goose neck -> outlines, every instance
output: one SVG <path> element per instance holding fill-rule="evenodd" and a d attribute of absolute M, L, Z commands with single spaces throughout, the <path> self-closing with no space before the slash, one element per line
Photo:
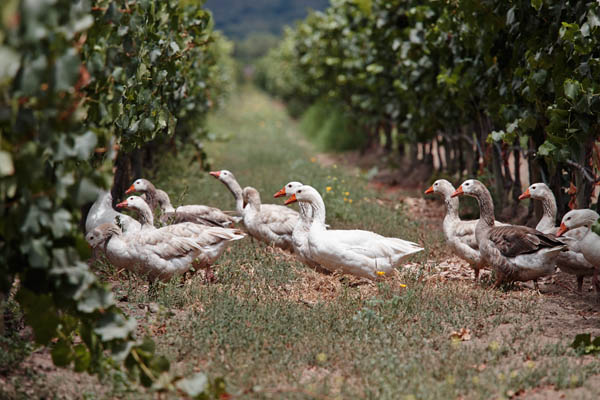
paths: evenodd
<path fill-rule="evenodd" d="M 482 221 L 488 226 L 493 228 L 495 221 L 494 210 L 494 206 L 492 198 L 487 188 L 483 188 L 480 192 L 477 193 L 476 198 L 478 202 L 480 209 L 480 222 Z"/>
<path fill-rule="evenodd" d="M 236 202 L 236 210 L 239 215 L 243 215 L 243 195 L 242 188 L 236 180 L 232 178 L 232 179 L 225 180 L 223 181 L 228 189 L 234 197 Z"/>
<path fill-rule="evenodd" d="M 325 206 L 323 201 L 321 197 L 317 197 L 314 199 L 308 204 L 310 204 L 310 208 L 312 212 L 312 220 L 320 223 L 324 225 L 324 222 L 326 218 L 326 211 Z"/>
<path fill-rule="evenodd" d="M 300 212 L 299 212 L 301 220 L 305 221 L 309 221 L 312 220 L 312 208 L 307 203 L 303 202 L 298 202 Z"/>
<path fill-rule="evenodd" d="M 459 218 L 459 213 L 458 215 L 459 207 L 459 199 L 455 197 L 456 198 L 452 198 L 449 194 L 444 196 L 446 210 L 446 214 L 445 219 L 450 220 L 458 220 Z"/>
<path fill-rule="evenodd" d="M 540 219 L 540 224 L 544 223 L 544 226 L 550 226 L 554 227 L 557 213 L 557 207 L 555 198 L 552 194 L 548 194 L 542 198 L 542 202 L 543 214 L 541 221 Z"/>
<path fill-rule="evenodd" d="M 154 227 L 153 215 L 148 205 L 144 204 L 143 206 L 136 209 L 137 213 L 138 213 L 139 221 L 143 227 L 145 227 L 149 226 Z"/>

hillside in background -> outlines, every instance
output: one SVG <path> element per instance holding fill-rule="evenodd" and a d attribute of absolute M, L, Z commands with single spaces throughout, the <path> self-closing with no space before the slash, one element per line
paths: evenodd
<path fill-rule="evenodd" d="M 274 35 L 280 35 L 283 26 L 291 24 L 295 21 L 303 19 L 307 14 L 309 9 L 318 10 L 324 10 L 329 4 L 329 0 L 255 0 L 251 1 L 241 0 L 207 0 L 205 6 L 213 12 L 216 28 L 223 31 L 227 36 L 237 41 L 243 39 L 250 33 L 255 32 L 270 33 Z"/>

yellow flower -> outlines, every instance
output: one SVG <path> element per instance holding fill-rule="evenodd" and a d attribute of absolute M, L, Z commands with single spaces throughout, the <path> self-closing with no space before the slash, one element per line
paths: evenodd
<path fill-rule="evenodd" d="M 376 275 L 383 276 L 385 275 L 385 271 L 377 271 L 376 273 L 378 274 Z"/>
<path fill-rule="evenodd" d="M 327 186 L 326 189 L 327 192 L 329 192 L 333 189 L 329 186 Z"/>
<path fill-rule="evenodd" d="M 345 196 L 349 196 L 350 193 L 347 191 L 345 192 L 344 193 Z"/>
<path fill-rule="evenodd" d="M 310 161 L 313 163 L 317 162 L 316 161 L 316 157 L 311 157 Z"/>
<path fill-rule="evenodd" d="M 353 201 L 354 200 L 350 199 L 348 201 L 351 205 Z"/>
<path fill-rule="evenodd" d="M 343 200 L 345 201 L 343 202 L 345 202 L 349 201 L 348 200 L 347 196 L 346 198 L 345 196 Z"/>
<path fill-rule="evenodd" d="M 400 287 L 405 288 L 408 286 L 405 284 L 400 284 Z"/>

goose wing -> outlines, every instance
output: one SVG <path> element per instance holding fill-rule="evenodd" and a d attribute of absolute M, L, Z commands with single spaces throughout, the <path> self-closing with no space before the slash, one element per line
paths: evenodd
<path fill-rule="evenodd" d="M 498 226 L 490 229 L 489 234 L 489 239 L 504 257 L 515 257 L 519 255 L 534 253 L 544 248 L 550 248 L 565 245 L 556 239 L 551 235 L 546 235 L 532 228 L 521 226 Z"/>
<path fill-rule="evenodd" d="M 299 217 L 298 213 L 288 207 L 275 205 L 262 205 L 259 215 L 260 224 L 265 226 L 269 230 L 277 235 L 291 235 Z"/>
<path fill-rule="evenodd" d="M 154 255 L 159 257 L 165 260 L 169 260 L 182 257 L 194 252 L 201 250 L 201 246 L 188 237 L 176 235 L 163 229 L 156 229 L 158 230 L 144 231 L 137 235 L 134 239 L 128 242 L 139 254 Z"/>

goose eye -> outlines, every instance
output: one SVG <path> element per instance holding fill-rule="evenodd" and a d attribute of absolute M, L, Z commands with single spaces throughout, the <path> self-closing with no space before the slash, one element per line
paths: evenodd
<path fill-rule="evenodd" d="M 530 189 L 535 190 L 537 188 L 534 186 Z"/>
<path fill-rule="evenodd" d="M 298 190 L 297 193 L 302 193 L 302 190 Z"/>

